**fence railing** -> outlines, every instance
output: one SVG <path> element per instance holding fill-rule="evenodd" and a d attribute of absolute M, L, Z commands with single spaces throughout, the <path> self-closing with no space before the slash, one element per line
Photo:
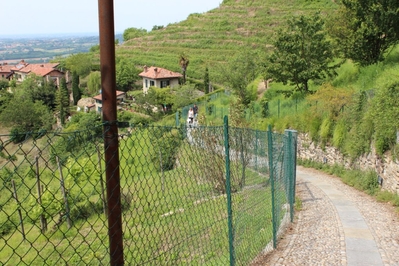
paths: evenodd
<path fill-rule="evenodd" d="M 126 265 L 248 265 L 260 254 L 276 245 L 278 232 L 292 219 L 295 188 L 295 159 L 296 133 L 288 131 L 284 134 L 229 127 L 226 119 L 223 127 L 137 127 L 119 131 L 119 151 L 120 191 L 107 191 L 106 172 L 102 127 L 67 133 L 58 132 L 26 133 L 23 142 L 15 144 L 11 135 L 0 135 L 0 265 L 111 265 L 110 239 L 119 235 L 109 235 L 107 199 L 113 196 L 121 205 L 123 259 Z"/>

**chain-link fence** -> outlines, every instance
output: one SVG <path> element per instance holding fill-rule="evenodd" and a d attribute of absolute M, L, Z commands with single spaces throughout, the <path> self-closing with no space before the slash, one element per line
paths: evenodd
<path fill-rule="evenodd" d="M 114 263 L 110 239 L 119 238 L 123 246 L 123 260 L 126 265 L 248 265 L 263 251 L 276 245 L 279 230 L 292 216 L 294 194 L 296 134 L 288 131 L 284 134 L 228 127 L 226 118 L 225 126 L 215 127 L 137 127 L 119 130 L 117 152 L 112 155 L 119 163 L 119 167 L 105 165 L 108 150 L 104 146 L 103 128 L 95 128 L 67 133 L 55 132 L 29 133 L 22 135 L 1 135 L 0 172 L 0 265 L 109 265 Z M 120 204 L 121 217 L 112 220 L 121 220 L 121 226 L 109 224 L 113 209 L 109 209 L 111 199 Z M 110 180 L 105 177 L 109 171 L 115 173 L 116 179 Z"/>

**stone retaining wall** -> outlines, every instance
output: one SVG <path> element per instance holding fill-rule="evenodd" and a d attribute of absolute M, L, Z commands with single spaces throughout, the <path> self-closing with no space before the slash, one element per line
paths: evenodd
<path fill-rule="evenodd" d="M 355 168 L 363 170 L 374 170 L 382 179 L 382 188 L 389 191 L 399 193 L 399 163 L 397 160 L 393 161 L 391 157 L 387 155 L 379 158 L 373 150 L 370 154 L 364 155 L 352 163 L 348 158 L 346 158 L 334 147 L 327 146 L 323 149 L 312 141 L 308 134 L 298 133 L 298 147 L 297 154 L 298 158 L 327 163 L 332 165 L 336 163 L 345 166 L 345 168 Z"/>

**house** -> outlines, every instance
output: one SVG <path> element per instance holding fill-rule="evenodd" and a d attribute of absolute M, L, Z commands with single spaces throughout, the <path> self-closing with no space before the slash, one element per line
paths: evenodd
<path fill-rule="evenodd" d="M 12 65 L 8 65 L 8 63 L 2 63 L 4 64 L 0 64 L 0 80 L 3 79 L 5 79 L 9 81 L 11 78 L 13 73 L 12 69 L 15 67 Z"/>
<path fill-rule="evenodd" d="M 89 110 L 93 108 L 91 107 L 95 107 L 96 112 L 98 113 L 102 113 L 102 94 L 100 94 L 95 96 L 92 98 L 96 101 L 95 102 L 94 106 L 88 106 L 85 107 L 85 111 L 91 111 Z M 119 104 L 125 101 L 126 97 L 126 93 L 122 91 L 116 91 L 116 96 L 117 104 Z M 87 107 L 87 110 L 86 108 Z"/>
<path fill-rule="evenodd" d="M 22 59 L 21 62 L 16 65 L 11 69 L 13 72 L 13 79 L 19 82 L 23 82 L 29 75 L 34 74 L 41 77 L 48 81 L 53 81 L 56 85 L 58 87 L 60 83 L 61 78 L 65 77 L 68 84 L 69 80 L 69 75 L 65 75 L 65 73 L 61 71 L 56 68 L 60 63 L 53 63 L 31 64 L 27 63 Z"/>
<path fill-rule="evenodd" d="M 143 78 L 143 92 L 147 94 L 149 87 L 156 87 L 161 88 L 178 86 L 179 84 L 179 79 L 183 77 L 183 75 L 179 73 L 168 70 L 163 68 L 157 67 L 150 67 L 144 66 L 144 71 L 139 74 L 139 76 Z"/>

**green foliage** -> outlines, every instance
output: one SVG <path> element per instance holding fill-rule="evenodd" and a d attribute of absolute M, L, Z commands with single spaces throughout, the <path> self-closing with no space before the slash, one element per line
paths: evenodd
<path fill-rule="evenodd" d="M 79 76 L 76 71 L 73 71 L 72 74 L 72 92 L 74 105 L 78 104 L 77 103 L 81 98 L 81 92 L 79 86 Z"/>
<path fill-rule="evenodd" d="M 208 94 L 209 92 L 210 81 L 209 78 L 209 72 L 208 67 L 205 68 L 204 81 L 204 90 L 205 94 Z"/>
<path fill-rule="evenodd" d="M 1 90 L 5 89 L 9 87 L 9 81 L 5 79 L 0 79 L 0 90 Z"/>
<path fill-rule="evenodd" d="M 65 162 L 70 156 L 74 157 L 74 154 L 79 154 L 79 151 L 83 150 L 87 150 L 94 149 L 94 144 L 102 137 L 102 133 L 103 129 L 101 126 L 101 122 L 99 117 L 93 112 L 88 113 L 80 112 L 73 115 L 70 122 L 67 123 L 63 131 L 63 132 L 69 134 L 61 134 L 61 136 L 56 142 L 53 146 L 51 152 L 51 161 L 55 164 L 57 155 L 60 159 L 61 163 L 65 163 Z"/>
<path fill-rule="evenodd" d="M 15 95 L 14 93 L 11 93 L 6 90 L 1 90 L 0 93 L 0 114 L 5 107 L 6 109 L 6 107 L 11 100 Z"/>
<path fill-rule="evenodd" d="M 309 91 L 308 84 L 309 80 L 321 79 L 331 75 L 331 71 L 334 67 L 329 66 L 333 58 L 331 45 L 327 39 L 327 35 L 324 31 L 324 22 L 318 13 L 311 16 L 302 15 L 288 20 L 288 27 L 283 30 L 279 30 L 274 45 L 275 49 L 268 59 L 269 62 L 266 67 L 266 79 L 271 77 L 277 81 L 281 81 L 285 84 L 289 83 L 295 85 L 296 90 L 307 92 Z"/>
<path fill-rule="evenodd" d="M 346 124 L 343 122 L 345 121 L 341 119 L 335 126 L 333 131 L 332 144 L 334 146 L 340 149 L 344 148 L 343 147 L 344 142 L 346 138 L 346 135 L 347 131 Z"/>
<path fill-rule="evenodd" d="M 322 122 L 320 126 L 320 138 L 323 143 L 326 144 L 331 137 L 332 130 L 333 124 L 330 117 L 325 117 L 322 121 Z"/>
<path fill-rule="evenodd" d="M 92 67 L 91 67 L 93 63 L 93 55 L 89 53 L 80 53 L 69 56 L 65 60 L 65 67 L 71 71 L 72 73 L 74 72 L 79 76 L 87 76 L 90 72 Z"/>
<path fill-rule="evenodd" d="M 233 92 L 239 99 L 239 104 L 242 104 L 245 108 L 249 105 L 252 100 L 255 100 L 253 91 L 253 87 L 248 88 L 248 85 L 252 83 L 256 78 L 258 74 L 258 70 L 257 65 L 258 54 L 252 50 L 246 49 L 243 52 L 239 53 L 234 57 L 230 60 L 227 66 L 221 66 L 220 69 L 224 76 L 224 82 Z"/>
<path fill-rule="evenodd" d="M 131 27 L 124 30 L 123 35 L 123 39 L 125 42 L 132 39 L 144 36 L 147 34 L 147 30 L 146 29 L 138 28 Z"/>
<path fill-rule="evenodd" d="M 60 119 L 61 125 L 65 125 L 65 118 L 67 114 L 68 110 L 67 109 L 69 106 L 69 96 L 68 89 L 67 87 L 65 78 L 62 78 L 60 82 L 60 86 L 56 93 L 56 100 L 55 98 L 56 109 L 59 113 L 59 117 Z"/>
<path fill-rule="evenodd" d="M 341 9 L 333 19 L 334 23 L 331 23 L 331 28 L 330 33 L 337 41 L 344 56 L 362 65 L 368 65 L 376 63 L 384 59 L 384 52 L 390 47 L 399 42 L 399 30 L 397 26 L 399 23 L 399 3 L 396 1 L 385 1 L 373 0 L 369 1 L 355 0 L 343 0 Z"/>
<path fill-rule="evenodd" d="M 382 88 L 378 90 L 375 97 L 373 101 L 373 107 L 371 110 L 371 115 L 373 119 L 374 129 L 374 136 L 375 142 L 376 152 L 381 155 L 386 151 L 393 147 L 396 142 L 396 136 L 399 126 L 399 103 L 397 99 L 399 98 L 399 82 L 390 85 Z"/>
<path fill-rule="evenodd" d="M 125 91 L 125 92 L 134 88 L 134 86 L 135 82 L 139 80 L 139 76 L 138 75 L 141 71 L 140 69 L 136 68 L 133 61 L 129 59 L 125 58 L 121 57 L 123 58 L 117 58 L 116 67 L 116 85 L 118 90 Z"/>
<path fill-rule="evenodd" d="M 175 129 L 165 127 L 163 128 L 155 128 L 152 135 L 150 135 L 152 143 L 155 143 L 153 153 L 151 159 L 154 165 L 158 172 L 172 170 L 175 165 L 180 144 L 181 144 L 182 137 L 179 131 Z"/>
<path fill-rule="evenodd" d="M 87 83 L 87 87 L 88 91 L 87 90 L 88 95 L 92 95 L 93 96 L 99 94 L 101 90 L 101 73 L 97 71 L 93 72 L 91 72 L 88 77 Z"/>
<path fill-rule="evenodd" d="M 47 107 L 40 101 L 33 102 L 29 99 L 20 97 L 14 97 L 0 115 L 0 120 L 4 125 L 14 127 L 18 133 L 23 133 L 23 136 L 26 132 L 33 131 L 37 131 L 40 129 L 44 129 L 46 130 L 51 129 L 54 120 L 53 116 Z"/>

